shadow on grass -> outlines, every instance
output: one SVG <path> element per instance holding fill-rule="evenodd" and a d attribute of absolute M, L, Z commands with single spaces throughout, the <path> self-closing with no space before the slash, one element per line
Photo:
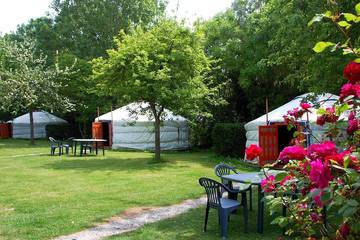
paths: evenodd
<path fill-rule="evenodd" d="M 54 162 L 43 165 L 43 167 L 50 169 L 63 170 L 72 170 L 95 171 L 102 170 L 123 171 L 146 170 L 152 170 L 156 171 L 161 169 L 161 168 L 169 166 L 171 164 L 169 162 L 159 163 L 151 163 L 152 158 L 113 158 L 97 159 L 91 158 L 83 159 L 85 158 L 80 159 L 80 158 L 75 159 L 71 158 L 72 159 L 66 159 L 58 161 L 54 161 Z"/>

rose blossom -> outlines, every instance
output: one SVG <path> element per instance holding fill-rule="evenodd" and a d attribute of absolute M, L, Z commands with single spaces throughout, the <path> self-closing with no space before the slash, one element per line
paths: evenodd
<path fill-rule="evenodd" d="M 356 83 L 360 81 L 360 64 L 352 61 L 345 67 L 343 73 L 346 78 L 347 78 L 350 83 Z"/>
<path fill-rule="evenodd" d="M 311 104 L 307 103 L 301 103 L 300 106 L 302 109 L 307 110 L 312 107 Z"/>
<path fill-rule="evenodd" d="M 320 193 L 317 195 L 313 196 L 313 199 L 315 203 L 318 207 L 323 207 L 324 204 L 323 203 L 321 200 L 321 195 L 322 197 L 323 193 L 321 190 Z M 313 189 L 310 191 L 311 193 L 315 191 L 317 189 Z"/>
<path fill-rule="evenodd" d="M 350 120 L 349 119 L 348 124 L 349 124 L 347 128 L 347 132 L 350 136 L 351 135 L 356 131 L 360 129 L 360 120 L 354 119 Z"/>
<path fill-rule="evenodd" d="M 264 191 L 265 192 L 273 192 L 275 189 L 275 177 L 272 175 L 271 175 L 267 177 L 261 181 L 261 187 Z"/>
<path fill-rule="evenodd" d="M 317 159 L 321 159 L 322 160 L 326 158 L 326 156 L 333 155 L 337 153 L 337 149 L 335 143 L 330 141 L 324 141 L 324 142 L 317 144 L 313 144 L 308 147 L 308 151 L 307 156 L 313 161 Z"/>
<path fill-rule="evenodd" d="M 248 160 L 252 160 L 261 155 L 263 150 L 261 150 L 263 149 L 255 144 L 251 144 L 248 148 L 247 147 L 245 151 L 246 155 L 246 159 Z"/>
<path fill-rule="evenodd" d="M 289 160 L 302 160 L 305 158 L 306 152 L 305 148 L 304 148 L 300 146 L 288 146 L 290 147 L 285 147 L 281 152 L 279 156 L 279 159 L 285 164 L 289 162 Z"/>
<path fill-rule="evenodd" d="M 321 220 L 321 216 L 318 214 L 314 212 L 311 212 L 310 215 L 311 221 L 316 223 L 317 222 Z"/>
<path fill-rule="evenodd" d="M 322 189 L 328 187 L 329 185 L 329 181 L 333 179 L 332 175 L 331 174 L 326 160 L 323 164 L 321 160 L 318 160 L 310 162 L 311 168 L 309 176 L 312 183 L 316 185 L 320 188 Z"/>
<path fill-rule="evenodd" d="M 293 179 L 293 177 L 289 175 L 285 176 L 280 182 L 281 187 L 282 186 L 288 181 L 292 179 Z"/>
<path fill-rule="evenodd" d="M 343 101 L 346 97 L 351 96 L 353 96 L 359 98 L 360 96 L 360 84 L 356 83 L 354 84 L 350 83 L 346 83 L 341 87 L 340 96 L 340 100 Z"/>
<path fill-rule="evenodd" d="M 331 123 L 335 123 L 338 119 L 340 117 L 336 116 L 336 114 L 335 107 L 328 107 L 330 108 L 326 108 L 325 111 L 326 113 L 322 115 L 318 116 L 317 120 L 317 124 L 321 126 L 323 126 L 326 122 Z"/>
<path fill-rule="evenodd" d="M 351 228 L 347 223 L 342 223 L 344 224 L 341 224 L 339 228 L 339 232 L 344 239 L 346 239 L 349 234 L 350 234 Z"/>

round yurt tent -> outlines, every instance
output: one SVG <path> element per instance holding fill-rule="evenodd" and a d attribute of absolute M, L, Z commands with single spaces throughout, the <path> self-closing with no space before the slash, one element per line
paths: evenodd
<path fill-rule="evenodd" d="M 268 118 L 269 124 L 278 123 L 284 122 L 283 116 L 287 114 L 288 111 L 300 106 L 301 101 L 311 93 L 307 93 L 296 97 L 291 101 L 268 113 Z M 259 127 L 267 125 L 266 120 L 266 114 L 252 121 L 245 124 L 246 136 L 247 139 L 246 144 L 246 148 L 251 144 L 255 144 L 259 145 Z M 323 135 L 324 129 L 320 126 L 316 124 L 317 116 L 316 109 L 309 109 L 313 112 L 308 114 L 309 123 L 312 133 L 313 137 L 310 137 L 310 143 L 315 141 L 314 136 L 316 139 L 320 140 L 323 139 Z M 339 98 L 339 96 L 328 93 L 326 93 L 318 96 L 316 101 L 321 104 L 321 107 L 324 108 L 331 107 Z M 307 116 L 305 113 L 301 120 L 304 124 L 307 120 Z"/>
<path fill-rule="evenodd" d="M 100 116 L 95 119 L 95 124 L 100 122 L 105 126 L 101 128 L 109 133 L 100 134 L 103 136 L 108 136 L 112 149 L 129 148 L 127 149 L 150 150 L 154 149 L 154 120 L 150 118 L 147 114 L 139 114 L 135 115 L 134 113 L 140 109 L 144 109 L 148 106 L 147 103 L 132 103 Z M 160 141 L 162 150 L 177 150 L 189 148 L 188 133 L 189 130 L 187 120 L 183 117 L 175 115 L 170 110 L 164 109 L 165 116 L 160 129 Z"/>
<path fill-rule="evenodd" d="M 64 120 L 47 112 L 43 111 L 39 111 L 37 112 L 33 112 L 34 126 L 34 137 L 37 138 L 45 138 L 46 136 L 46 131 L 45 127 L 50 124 L 54 125 L 59 124 L 57 125 L 67 124 L 67 121 Z M 17 138 L 28 139 L 30 138 L 30 114 L 28 113 L 14 119 L 10 122 L 12 125 L 12 134 L 13 138 Z"/>

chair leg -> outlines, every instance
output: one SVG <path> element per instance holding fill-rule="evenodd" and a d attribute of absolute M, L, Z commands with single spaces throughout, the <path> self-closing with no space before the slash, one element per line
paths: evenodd
<path fill-rule="evenodd" d="M 204 227 L 203 231 L 206 232 L 207 224 L 208 220 L 209 210 L 210 210 L 208 205 L 206 206 L 205 217 Z"/>
<path fill-rule="evenodd" d="M 59 156 L 61 156 L 62 152 L 62 148 L 60 146 L 59 148 Z"/>
<path fill-rule="evenodd" d="M 222 239 L 226 238 L 227 234 L 227 230 L 228 222 L 227 220 L 228 214 L 225 210 L 221 209 L 219 211 L 220 219 L 221 235 Z"/>
<path fill-rule="evenodd" d="M 252 186 L 250 186 L 249 195 L 250 195 L 249 198 L 249 205 L 250 207 L 249 208 L 251 212 L 253 209 L 253 207 L 252 200 L 253 202 L 252 197 Z"/>
<path fill-rule="evenodd" d="M 243 204 L 243 213 L 245 233 L 249 232 L 248 231 L 248 210 L 247 203 L 247 199 L 246 195 L 247 196 L 246 192 L 242 194 L 242 198 L 244 199 Z"/>

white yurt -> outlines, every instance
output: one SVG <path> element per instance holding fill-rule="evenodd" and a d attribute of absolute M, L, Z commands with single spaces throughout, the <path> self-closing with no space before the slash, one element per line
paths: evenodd
<path fill-rule="evenodd" d="M 154 149 L 154 120 L 150 118 L 147 114 L 133 114 L 140 109 L 145 109 L 149 105 L 146 103 L 132 103 L 102 115 L 95 119 L 95 123 L 102 123 L 101 130 L 104 132 L 100 134 L 103 138 L 107 139 L 113 149 L 125 148 L 143 150 L 150 150 Z M 189 131 L 187 119 L 183 117 L 175 115 L 170 110 L 164 109 L 165 116 L 160 129 L 160 141 L 162 150 L 180 150 L 189 148 Z"/>
<path fill-rule="evenodd" d="M 33 112 L 34 126 L 34 137 L 37 138 L 45 138 L 46 136 L 46 131 L 45 129 L 46 125 L 53 124 L 57 124 L 61 125 L 63 124 L 67 124 L 67 121 L 62 119 L 47 112 L 43 111 L 36 111 L 38 112 Z M 16 118 L 9 122 L 12 124 L 12 134 L 13 138 L 17 138 L 28 139 L 30 138 L 30 115 L 31 114 L 27 113 Z"/>
<path fill-rule="evenodd" d="M 283 116 L 287 114 L 288 111 L 300 106 L 301 101 L 311 93 L 307 93 L 296 97 L 289 102 L 283 105 L 268 113 L 268 120 L 270 125 L 276 123 L 283 123 L 284 121 Z M 266 113 L 264 115 L 256 119 L 245 124 L 246 136 L 247 139 L 246 144 L 246 148 L 251 144 L 255 144 L 259 145 L 259 126 L 263 126 L 267 125 L 266 120 Z M 314 137 L 310 137 L 309 141 L 312 143 L 316 142 L 316 139 L 323 140 L 323 127 L 316 124 L 317 116 L 316 109 L 310 109 L 313 113 L 304 114 L 300 122 L 306 123 L 308 118 L 311 131 Z M 339 99 L 339 96 L 328 93 L 324 93 L 326 94 L 319 95 L 316 100 L 321 106 L 321 108 L 325 108 L 330 107 Z"/>

